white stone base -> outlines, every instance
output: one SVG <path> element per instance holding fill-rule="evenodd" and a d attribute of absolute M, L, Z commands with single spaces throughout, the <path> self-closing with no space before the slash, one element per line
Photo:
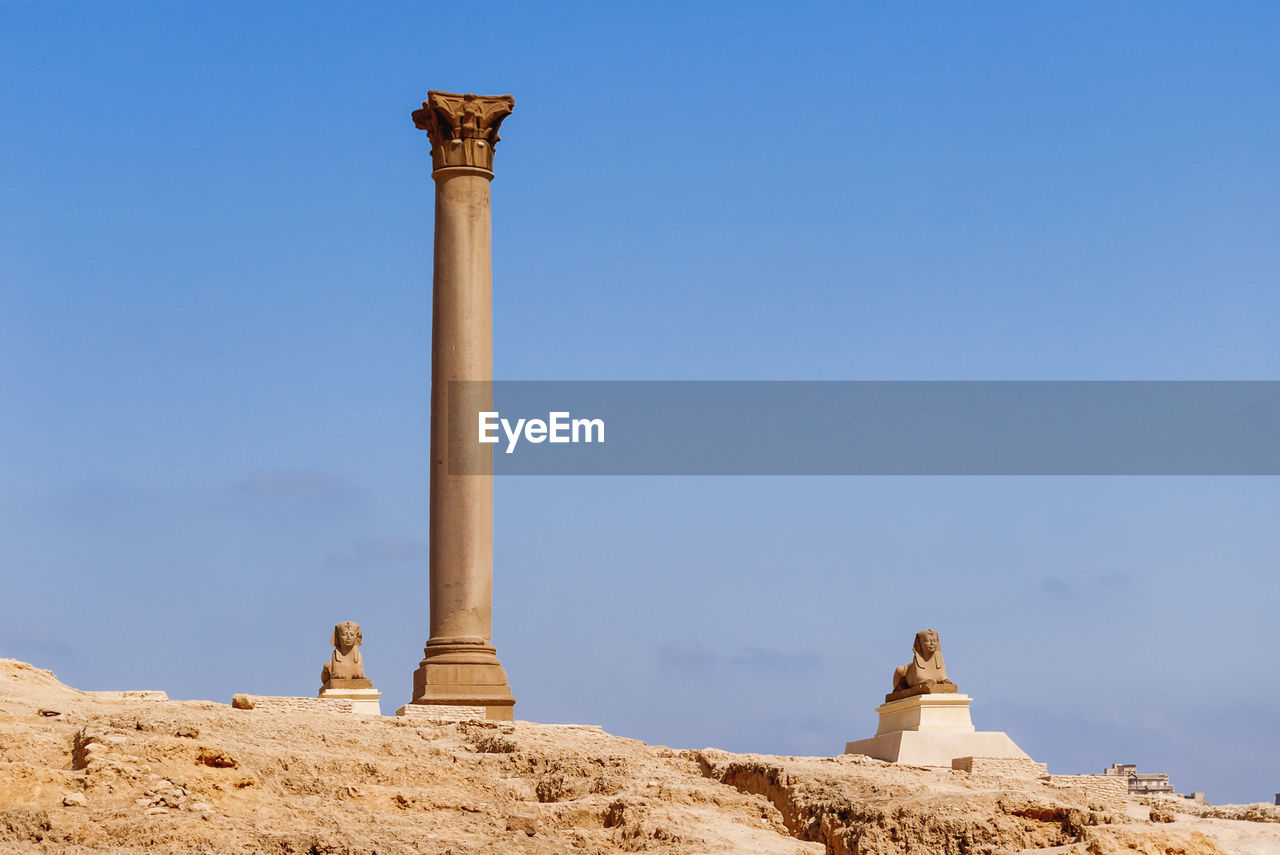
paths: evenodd
<path fill-rule="evenodd" d="M 358 715 L 381 716 L 380 701 L 381 694 L 377 689 L 322 689 L 319 693 L 319 698 L 327 700 L 351 700 L 351 712 Z"/>
<path fill-rule="evenodd" d="M 886 703 L 878 707 L 879 726 L 875 737 L 847 743 L 844 753 L 864 755 L 887 761 L 911 765 L 952 767 L 953 759 L 965 757 L 1031 759 L 1004 732 L 976 732 L 969 713 L 970 697 L 959 693 L 938 693 L 918 695 Z"/>
<path fill-rule="evenodd" d="M 396 716 L 415 718 L 427 721 L 454 721 L 483 720 L 487 719 L 486 707 L 482 706 L 474 706 L 439 704 L 408 704 L 396 709 Z"/>
<path fill-rule="evenodd" d="M 847 743 L 844 753 L 864 755 L 883 760 L 907 765 L 952 767 L 953 759 L 964 757 L 1007 758 L 1029 758 L 1005 732 L 973 732 L 899 731 Z"/>
<path fill-rule="evenodd" d="M 974 732 L 969 709 L 971 697 L 957 692 L 918 695 L 886 703 L 878 707 L 879 721 L 877 735 L 905 731 Z"/>

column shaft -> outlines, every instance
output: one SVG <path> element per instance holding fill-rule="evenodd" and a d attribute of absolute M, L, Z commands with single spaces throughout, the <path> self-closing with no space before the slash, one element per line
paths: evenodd
<path fill-rule="evenodd" d="M 450 470 L 450 384 L 455 381 L 492 381 L 491 239 L 490 185 L 498 127 L 514 106 L 511 96 L 484 97 L 431 91 L 413 121 L 430 136 L 435 187 L 430 459 L 430 636 L 413 682 L 413 704 L 483 708 L 486 718 L 511 720 L 515 703 L 505 673 L 490 642 L 492 630 L 492 491 L 491 448 L 477 444 L 454 447 L 475 465 Z M 476 404 L 473 386 L 467 400 Z"/>
<path fill-rule="evenodd" d="M 492 480 L 489 476 L 449 474 L 448 403 L 450 381 L 488 381 L 492 379 L 491 236 L 489 183 L 493 173 L 469 167 L 447 167 L 432 174 L 436 184 L 431 406 L 430 631 L 432 640 L 488 644 L 491 636 L 492 570 Z"/>

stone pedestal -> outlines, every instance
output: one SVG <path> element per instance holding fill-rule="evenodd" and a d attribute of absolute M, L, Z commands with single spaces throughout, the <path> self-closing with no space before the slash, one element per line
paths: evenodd
<path fill-rule="evenodd" d="M 465 447 L 471 465 L 450 467 L 449 384 L 458 381 L 492 381 L 491 241 L 490 186 L 498 127 L 514 107 L 512 96 L 482 96 L 431 91 L 421 109 L 413 113 L 415 125 L 429 134 L 435 186 L 430 456 L 430 637 L 413 681 L 412 704 L 484 708 L 487 719 L 512 720 L 515 701 L 492 643 L 492 445 Z"/>
<path fill-rule="evenodd" d="M 970 697 L 959 693 L 947 694 L 924 694 L 886 703 L 878 707 L 879 726 L 875 737 L 847 743 L 844 753 L 865 755 L 882 760 L 910 765 L 952 767 L 952 760 L 963 757 L 1031 759 L 1004 732 L 976 732 L 969 713 Z"/>
<path fill-rule="evenodd" d="M 346 688 L 332 689 L 326 688 L 319 691 L 319 698 L 326 700 L 351 700 L 351 712 L 360 715 L 381 716 L 380 703 L 381 692 L 373 688 Z"/>
<path fill-rule="evenodd" d="M 879 723 L 877 735 L 902 731 L 975 732 L 969 710 L 972 697 L 959 693 L 944 694 L 922 694 L 886 703 L 878 707 Z"/>

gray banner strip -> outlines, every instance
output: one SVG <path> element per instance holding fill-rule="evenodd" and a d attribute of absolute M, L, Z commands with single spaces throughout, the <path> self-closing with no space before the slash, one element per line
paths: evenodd
<path fill-rule="evenodd" d="M 1280 382 L 1175 381 L 1091 382 L 951 381 L 895 382 L 576 382 L 499 381 L 492 383 L 454 382 L 449 389 L 449 472 L 457 474 L 542 475 L 1280 475 Z"/>

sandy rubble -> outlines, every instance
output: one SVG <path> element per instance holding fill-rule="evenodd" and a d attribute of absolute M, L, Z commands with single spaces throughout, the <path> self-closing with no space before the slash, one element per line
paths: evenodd
<path fill-rule="evenodd" d="M 0 852 L 321 853 L 616 853 L 940 853 L 1091 852 L 1280 855 L 1280 824 L 1263 805 L 1235 810 L 1177 806 L 1171 822 L 1152 821 L 1148 805 L 1091 805 L 1083 794 L 1049 787 L 1036 781 L 986 777 L 956 771 L 895 766 L 860 757 L 798 758 L 673 749 L 611 735 L 593 727 L 490 722 L 438 723 L 317 713 L 272 713 L 207 702 L 115 699 L 79 692 L 32 665 L 0 658 Z"/>

